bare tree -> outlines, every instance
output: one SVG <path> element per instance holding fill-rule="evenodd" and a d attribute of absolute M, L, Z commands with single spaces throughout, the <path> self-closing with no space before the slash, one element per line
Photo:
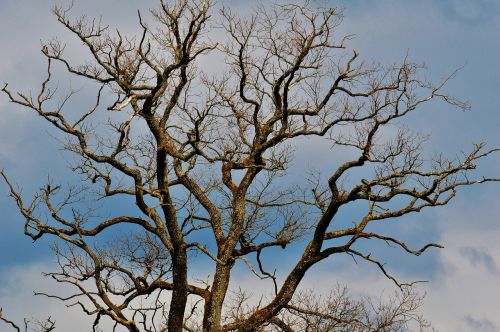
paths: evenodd
<path fill-rule="evenodd" d="M 44 321 L 38 321 L 32 322 L 27 319 L 24 319 L 23 328 L 20 328 L 17 324 L 3 316 L 3 310 L 4 309 L 0 308 L 0 320 L 6 324 L 11 326 L 15 331 L 20 332 L 27 332 L 31 329 L 38 332 L 50 332 L 55 330 L 55 322 L 50 316 Z"/>
<path fill-rule="evenodd" d="M 71 285 L 76 291 L 70 295 L 45 294 L 81 308 L 86 314 L 95 316 L 94 331 L 99 330 L 100 318 L 106 317 L 130 331 L 398 331 L 407 329 L 411 320 L 426 325 L 415 312 L 422 300 L 391 275 L 378 259 L 354 246 L 361 239 L 381 240 L 416 256 L 439 244 L 430 243 L 414 250 L 402 240 L 366 229 L 371 222 L 396 218 L 428 208 L 448 204 L 460 187 L 499 179 L 470 177 L 477 161 L 497 151 L 480 143 L 459 157 L 425 156 L 422 149 L 426 138 L 402 126 L 400 119 L 436 99 L 464 110 L 469 105 L 446 94 L 441 89 L 454 74 L 436 84 L 424 80 L 421 66 L 406 59 L 400 63 L 387 66 L 362 62 L 357 52 L 346 49 L 350 36 L 339 36 L 337 29 L 343 18 L 338 8 L 321 8 L 312 4 L 276 4 L 256 8 L 252 14 L 241 16 L 222 6 L 218 12 L 211 1 L 162 1 L 158 9 L 151 10 L 152 21 L 148 23 L 138 14 L 139 34 L 130 37 L 85 17 L 70 19 L 68 9 L 55 7 L 54 16 L 87 48 L 91 60 L 79 65 L 64 56 L 65 45 L 55 39 L 43 45 L 42 52 L 47 60 L 47 76 L 36 93 L 12 92 L 6 84 L 2 90 L 10 101 L 41 116 L 65 136 L 64 148 L 79 158 L 73 169 L 86 185 L 65 190 L 51 180 L 27 203 L 2 170 L 2 175 L 25 221 L 25 233 L 34 240 L 50 235 L 59 239 L 55 248 L 60 270 L 46 274 L 58 282 Z M 342 291 L 322 299 L 296 290 L 310 267 L 335 254 L 346 254 L 374 264 L 404 290 L 393 304 L 351 301 Z M 354 150 L 359 156 L 334 168 L 329 175 L 303 172 L 308 184 L 286 176 L 296 143 L 308 144 L 304 137 L 315 137 Z M 51 72 L 56 63 L 72 74 L 94 83 L 96 97 L 87 108 L 72 102 L 75 90 L 57 100 Z M 249 300 L 243 291 L 230 294 L 231 274 L 238 259 L 254 274 L 273 285 L 274 292 L 256 303 Z M 278 278 L 264 258 L 272 247 L 304 251 L 284 278 Z M 123 202 L 136 204 L 137 213 L 104 217 L 99 210 L 115 197 L 123 197 Z M 362 202 L 366 208 L 364 216 L 349 226 L 335 218 L 342 207 Z M 210 260 L 214 267 L 204 275 L 196 275 L 195 262 Z M 354 169 L 363 169 L 364 179 L 347 179 Z M 206 69 L 199 61 L 217 61 L 217 70 Z M 119 234 L 109 242 L 109 233 Z"/>

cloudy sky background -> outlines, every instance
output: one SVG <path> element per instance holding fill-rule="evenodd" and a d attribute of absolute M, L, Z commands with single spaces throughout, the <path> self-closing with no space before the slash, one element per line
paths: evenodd
<path fill-rule="evenodd" d="M 458 67 L 467 65 L 447 87 L 447 92 L 470 101 L 473 107 L 471 112 L 460 112 L 437 105 L 412 114 L 410 120 L 413 128 L 431 135 L 432 148 L 452 156 L 484 139 L 492 145 L 500 145 L 500 64 L 500 44 L 497 36 L 500 29 L 500 2 L 493 0 L 396 1 L 346 0 L 332 3 L 345 7 L 345 19 L 340 33 L 353 33 L 357 37 L 349 43 L 365 58 L 388 63 L 401 60 L 408 52 L 412 60 L 425 63 L 430 67 L 431 79 L 437 81 Z M 500 254 L 499 185 L 488 184 L 463 190 L 449 206 L 406 218 L 407 223 L 394 225 L 397 233 L 413 243 L 422 244 L 427 241 L 437 241 L 445 246 L 444 250 L 430 251 L 420 258 L 411 258 L 380 247 L 375 248 L 388 263 L 388 268 L 402 279 L 426 279 L 430 281 L 419 288 L 428 294 L 421 312 L 441 331 L 500 331 Z M 56 290 L 59 286 L 42 278 L 40 272 L 49 269 L 53 259 L 49 247 L 50 241 L 42 240 L 33 245 L 22 233 L 22 222 L 12 201 L 8 198 L 4 185 L 0 184 L 0 306 L 15 319 L 33 315 L 40 318 L 51 314 L 57 321 L 60 331 L 88 331 L 88 325 L 82 321 L 79 310 L 67 310 L 58 302 L 32 296 L 33 290 Z M 45 72 L 45 60 L 40 54 L 40 41 L 56 36 L 64 40 L 70 39 L 50 13 L 53 1 L 28 1 L 0 0 L 0 82 L 10 82 L 12 89 L 36 88 Z M 42 185 L 50 172 L 70 179 L 66 159 L 51 135 L 55 133 L 39 118 L 8 103 L 5 97 L 0 96 L 0 164 L 28 195 Z M 353 292 L 378 295 L 383 291 L 391 293 L 394 287 L 374 268 L 365 264 L 353 265 L 351 260 L 334 258 L 312 270 L 304 285 L 326 289 L 340 282 L 346 283 Z M 75 1 L 74 13 L 86 13 L 92 16 L 102 14 L 106 24 L 135 32 L 137 2 L 112 0 L 102 1 Z M 321 159 L 326 165 L 323 148 L 297 150 L 297 168 L 307 168 L 307 160 Z M 499 176 L 500 157 L 495 156 L 480 163 L 480 174 Z M 225 4 L 246 10 L 249 2 L 229 0 Z M 149 0 L 142 2 L 153 7 L 157 2 Z M 83 59 L 85 55 L 74 52 L 76 57 Z M 253 282 L 242 275 L 239 280 Z"/>

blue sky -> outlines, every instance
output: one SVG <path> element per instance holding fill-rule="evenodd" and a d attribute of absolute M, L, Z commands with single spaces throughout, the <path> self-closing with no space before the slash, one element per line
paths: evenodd
<path fill-rule="evenodd" d="M 500 145 L 500 44 L 497 39 L 500 28 L 500 2 L 494 0 L 398 1 L 324 1 L 344 7 L 345 18 L 340 30 L 357 36 L 349 43 L 366 59 L 388 63 L 401 60 L 408 52 L 411 60 L 424 63 L 430 68 L 429 78 L 436 81 L 465 64 L 457 77 L 448 84 L 447 92 L 471 102 L 472 112 L 461 112 L 436 104 L 411 115 L 407 122 L 416 130 L 431 135 L 429 150 L 442 151 L 451 156 L 470 148 L 472 143 L 485 140 L 492 145 Z M 373 250 L 386 259 L 390 270 L 403 279 L 428 279 L 430 283 L 420 286 L 428 295 L 422 311 L 440 331 L 500 331 L 500 319 L 497 312 L 500 305 L 500 228 L 499 185 L 489 184 L 462 191 L 454 202 L 444 208 L 405 218 L 404 222 L 389 225 L 390 230 L 416 244 L 437 240 L 445 246 L 443 250 L 429 252 L 420 258 L 412 258 L 381 246 L 373 246 Z M 31 299 L 32 289 L 53 289 L 57 286 L 41 278 L 39 273 L 52 262 L 49 241 L 43 240 L 35 244 L 22 234 L 22 222 L 13 203 L 8 197 L 4 185 L 0 185 L 0 308 L 10 302 L 9 308 L 18 318 L 23 313 L 43 316 L 51 311 L 61 311 L 61 306 L 45 299 Z M 41 41 L 57 36 L 64 40 L 68 38 L 51 14 L 52 1 L 26 1 L 0 0 L 0 82 L 9 82 L 13 88 L 27 89 L 36 87 L 45 72 L 45 62 L 39 51 Z M 69 159 L 58 147 L 54 132 L 37 117 L 7 103 L 6 97 L 0 96 L 0 165 L 29 195 L 44 183 L 48 174 L 56 174 L 63 179 L 71 179 L 71 173 L 67 167 Z M 353 265 L 351 260 L 339 257 L 324 263 L 312 270 L 304 285 L 334 286 L 337 281 L 343 282 L 356 291 L 376 295 L 392 286 L 372 267 L 363 264 Z M 91 1 L 75 1 L 75 12 L 102 15 L 106 23 L 133 32 L 136 26 L 136 1 Z M 311 166 L 309 161 L 314 160 L 317 167 L 327 169 L 332 160 L 322 157 L 328 147 L 320 145 L 313 148 L 297 148 L 294 168 L 296 172 Z M 499 176 L 500 157 L 495 156 L 479 164 L 479 174 Z M 62 328 L 78 317 L 77 311 L 60 318 Z M 224 1 L 228 5 L 246 9 L 249 3 L 240 1 Z M 75 57 L 84 58 L 76 47 L 74 51 Z M 241 275 L 239 280 L 251 283 L 245 276 Z M 143 3 L 154 5 L 156 1 L 148 0 Z M 82 332 L 87 330 L 82 322 Z"/>

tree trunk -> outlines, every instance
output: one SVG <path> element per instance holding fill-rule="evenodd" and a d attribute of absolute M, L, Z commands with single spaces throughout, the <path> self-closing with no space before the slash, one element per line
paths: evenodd
<path fill-rule="evenodd" d="M 213 281 L 211 296 L 205 305 L 205 309 L 203 321 L 203 332 L 217 332 L 221 331 L 221 318 L 223 305 L 229 284 L 231 270 L 234 264 L 233 259 L 225 265 L 218 263 L 214 277 L 214 283 Z"/>
<path fill-rule="evenodd" d="M 187 287 L 187 257 L 185 248 L 183 247 L 179 250 L 174 248 L 173 263 L 173 283 L 175 286 L 172 293 L 168 319 L 168 332 L 183 332 L 184 316 L 188 296 Z"/>

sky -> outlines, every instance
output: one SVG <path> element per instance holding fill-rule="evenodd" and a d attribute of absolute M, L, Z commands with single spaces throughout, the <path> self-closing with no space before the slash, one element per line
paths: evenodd
<path fill-rule="evenodd" d="M 437 81 L 459 67 L 464 66 L 455 79 L 448 84 L 446 92 L 471 102 L 471 112 L 461 112 L 439 105 L 428 107 L 409 118 L 412 128 L 431 136 L 432 148 L 452 156 L 470 148 L 471 144 L 484 140 L 492 146 L 500 146 L 500 44 L 497 39 L 500 28 L 500 2 L 493 0 L 394 1 L 346 0 L 321 2 L 343 7 L 345 17 L 339 32 L 356 35 L 349 45 L 358 50 L 365 59 L 389 63 L 401 60 L 408 53 L 411 60 L 425 63 L 429 68 L 429 78 Z M 454 202 L 445 207 L 428 211 L 390 226 L 395 232 L 418 244 L 435 241 L 444 245 L 445 249 L 430 251 L 417 259 L 381 247 L 373 248 L 387 260 L 389 269 L 402 279 L 429 280 L 419 288 L 427 294 L 422 312 L 439 331 L 500 331 L 500 254 L 499 185 L 488 184 L 462 190 Z M 56 319 L 60 330 L 88 331 L 88 320 L 82 319 L 79 310 L 69 310 L 53 300 L 32 296 L 34 290 L 55 290 L 59 286 L 40 276 L 54 264 L 49 241 L 43 240 L 34 244 L 23 234 L 22 221 L 4 186 L 0 184 L 0 307 L 17 319 L 24 316 L 41 318 L 50 314 Z M 40 42 L 56 36 L 64 40 L 71 40 L 51 14 L 53 0 L 0 0 L 0 83 L 8 82 L 12 87 L 27 90 L 35 87 L 44 76 L 45 62 L 40 53 Z M 71 178 L 67 157 L 57 144 L 57 135 L 37 117 L 8 103 L 4 96 L 0 96 L 0 165 L 28 195 L 44 184 L 48 174 L 57 174 L 60 179 Z M 341 258 L 333 258 L 313 269 L 306 278 L 304 287 L 313 287 L 324 292 L 338 282 L 345 283 L 354 293 L 378 295 L 382 292 L 392 292 L 394 286 L 372 267 Z M 100 0 L 75 1 L 74 12 L 94 16 L 102 15 L 105 23 L 133 32 L 137 25 L 136 14 L 138 1 Z M 310 149 L 297 149 L 295 167 L 299 170 L 310 166 L 307 161 L 315 160 L 326 166 L 330 161 L 324 155 L 324 145 Z M 498 155 L 480 163 L 478 174 L 499 177 L 500 159 Z M 249 2 L 229 0 L 223 4 L 248 10 Z M 85 59 L 76 46 L 70 50 L 77 59 Z M 254 282 L 243 274 L 235 281 L 250 284 Z M 140 6 L 154 6 L 156 1 L 147 0 Z"/>

